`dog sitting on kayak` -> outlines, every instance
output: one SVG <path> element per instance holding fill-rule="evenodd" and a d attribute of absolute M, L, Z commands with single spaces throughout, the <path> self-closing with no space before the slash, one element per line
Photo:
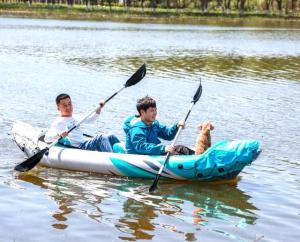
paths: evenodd
<path fill-rule="evenodd" d="M 210 131 L 214 129 L 214 127 L 211 122 L 205 121 L 207 122 L 200 123 L 198 126 L 200 132 L 196 140 L 195 149 L 195 154 L 198 155 L 204 153 L 210 146 L 211 148 L 211 138 Z"/>

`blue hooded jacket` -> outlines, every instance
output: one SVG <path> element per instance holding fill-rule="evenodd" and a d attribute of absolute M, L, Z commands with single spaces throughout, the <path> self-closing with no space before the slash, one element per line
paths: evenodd
<path fill-rule="evenodd" d="M 126 148 L 128 153 L 133 154 L 159 155 L 165 154 L 165 145 L 161 144 L 160 138 L 167 140 L 172 140 L 175 136 L 178 129 L 177 124 L 175 124 L 170 127 L 161 124 L 156 120 L 150 125 L 145 124 L 141 119 L 135 116 L 131 116 L 126 119 L 123 126 L 126 136 Z"/>

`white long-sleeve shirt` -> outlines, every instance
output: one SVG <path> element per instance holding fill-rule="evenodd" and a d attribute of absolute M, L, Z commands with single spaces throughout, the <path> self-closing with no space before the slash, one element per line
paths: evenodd
<path fill-rule="evenodd" d="M 74 126 L 75 126 L 79 119 L 75 115 L 75 119 L 74 117 L 59 117 L 54 120 L 51 125 L 45 136 L 44 140 L 48 143 L 51 143 L 58 139 L 60 134 L 70 129 Z M 70 145 L 77 147 L 79 147 L 81 143 L 83 143 L 85 140 L 83 135 L 83 131 L 81 130 L 80 126 L 78 126 L 68 134 L 68 138 L 70 142 Z M 83 123 L 90 123 L 95 121 L 99 116 L 99 114 L 95 113 L 85 120 Z"/>

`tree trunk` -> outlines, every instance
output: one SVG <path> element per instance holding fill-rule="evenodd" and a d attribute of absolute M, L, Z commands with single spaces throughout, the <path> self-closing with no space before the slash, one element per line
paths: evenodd
<path fill-rule="evenodd" d="M 85 0 L 86 8 L 86 10 L 90 10 L 90 0 Z"/>
<path fill-rule="evenodd" d="M 144 13 L 144 0 L 141 0 L 142 13 L 143 11 Z"/>
<path fill-rule="evenodd" d="M 277 2 L 278 11 L 280 16 L 282 15 L 282 0 L 276 0 Z"/>
<path fill-rule="evenodd" d="M 170 7 L 170 0 L 166 0 L 166 6 L 168 10 Z"/>
<path fill-rule="evenodd" d="M 265 0 L 265 8 L 266 12 L 270 13 L 270 10 L 271 0 Z"/>
<path fill-rule="evenodd" d="M 209 0 L 201 0 L 201 9 L 203 13 L 207 13 L 208 12 L 208 8 Z"/>
<path fill-rule="evenodd" d="M 179 12 L 179 6 L 178 1 L 181 1 L 179 0 L 175 0 L 176 13 L 178 14 Z"/>
<path fill-rule="evenodd" d="M 218 0 L 218 4 L 221 8 L 223 13 L 225 12 L 225 0 Z"/>
<path fill-rule="evenodd" d="M 156 0 L 151 0 L 151 7 L 153 12 L 155 12 L 156 8 Z"/>
<path fill-rule="evenodd" d="M 292 15 L 295 16 L 297 11 L 297 1 L 299 0 L 292 0 Z"/>
<path fill-rule="evenodd" d="M 273 14 L 274 10 L 274 0 L 271 0 L 271 11 Z"/>
<path fill-rule="evenodd" d="M 231 0 L 224 0 L 225 11 L 228 13 L 231 9 Z"/>
<path fill-rule="evenodd" d="M 67 3 L 69 7 L 73 7 L 74 1 L 75 0 L 68 0 Z"/>
<path fill-rule="evenodd" d="M 289 13 L 289 2 L 290 1 L 286 0 L 285 13 L 287 16 Z"/>
<path fill-rule="evenodd" d="M 112 0 L 108 0 L 109 4 L 110 13 L 112 10 Z"/>
<path fill-rule="evenodd" d="M 240 0 L 240 4 L 239 9 L 240 14 L 243 15 L 245 10 L 245 6 L 246 0 Z"/>

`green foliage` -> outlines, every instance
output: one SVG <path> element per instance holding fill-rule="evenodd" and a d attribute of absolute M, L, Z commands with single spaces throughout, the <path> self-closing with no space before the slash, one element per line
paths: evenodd
<path fill-rule="evenodd" d="M 292 4 L 287 4 L 283 3 L 283 7 L 288 8 L 283 10 L 281 13 L 277 10 L 277 0 L 247 0 L 245 3 L 244 9 L 241 9 L 240 2 L 243 0 L 231 0 L 230 9 L 225 9 L 225 1 L 229 0 L 151 0 L 143 1 L 143 8 L 141 0 L 125 0 L 121 2 L 114 0 L 57 0 L 47 0 L 37 1 L 29 5 L 29 1 L 23 2 L 19 2 L 12 0 L 3 0 L 0 4 L 0 10 L 15 12 L 22 10 L 30 12 L 31 16 L 35 14 L 47 14 L 51 15 L 60 14 L 59 18 L 75 18 L 76 13 L 89 13 L 89 19 L 99 19 L 101 14 L 108 14 L 132 16 L 136 15 L 143 17 L 170 17 L 174 16 L 189 17 L 204 17 L 209 16 L 232 17 L 240 17 L 242 13 L 242 17 L 288 17 L 299 18 L 300 16 L 299 8 L 292 10 L 291 8 Z M 201 5 L 204 1 L 208 1 L 208 5 L 207 10 L 203 11 Z M 273 2 L 268 12 L 266 10 L 266 1 Z M 283 0 L 286 1 L 296 1 L 299 6 L 300 0 Z M 80 16 L 77 18 L 84 18 L 84 16 Z M 104 18 L 109 18 L 109 16 L 104 16 Z M 70 5 L 71 1 L 75 4 Z"/>

